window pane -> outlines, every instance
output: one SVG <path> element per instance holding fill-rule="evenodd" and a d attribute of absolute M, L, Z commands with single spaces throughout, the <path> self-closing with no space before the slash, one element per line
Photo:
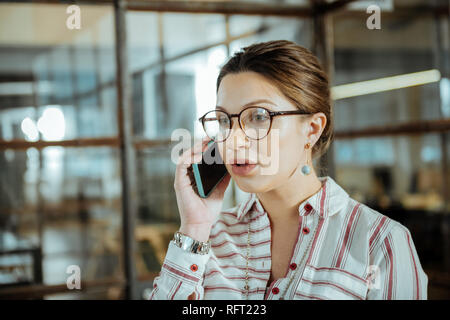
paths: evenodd
<path fill-rule="evenodd" d="M 444 201 L 441 192 L 445 178 L 441 173 L 442 169 L 441 139 L 439 135 L 433 134 L 425 134 L 427 135 L 352 139 L 335 141 L 335 156 L 338 179 L 352 189 L 363 195 L 366 202 L 373 194 L 371 189 L 372 183 L 376 177 L 376 168 L 386 168 L 386 175 L 389 175 L 390 185 L 386 193 L 396 201 L 404 201 L 402 207 L 409 207 L 408 198 L 404 198 L 410 193 L 423 193 L 432 192 L 436 193 L 436 199 L 431 203 L 424 203 L 417 204 L 422 209 L 443 210 Z"/>
<path fill-rule="evenodd" d="M 440 110 L 439 91 L 439 83 L 432 83 L 425 85 L 412 87 L 343 99 L 334 101 L 335 121 L 335 130 L 351 130 L 362 129 L 370 127 L 392 125 L 425 120 L 436 120 L 442 118 Z"/>
<path fill-rule="evenodd" d="M 2 3 L 1 8 L 1 18 L 0 49 L 0 95 L 1 117 L 0 122 L 2 133 L 5 139 L 24 139 L 21 124 L 26 117 L 30 117 L 27 128 L 39 128 L 38 121 L 49 123 L 52 119 L 39 119 L 47 108 L 56 108 L 62 112 L 58 125 L 61 132 L 55 135 L 49 134 L 50 125 L 43 125 L 42 139 L 49 140 L 75 139 L 81 137 L 101 137 L 109 135 L 117 135 L 117 117 L 116 98 L 104 101 L 103 96 L 115 88 L 114 29 L 112 7 L 84 5 L 80 6 L 82 21 L 82 28 L 71 30 L 66 26 L 67 12 L 67 5 L 46 5 Z M 22 119 L 16 117 L 20 108 L 34 108 L 38 111 L 31 117 L 28 111 L 21 111 Z"/>
<path fill-rule="evenodd" d="M 270 17 L 263 17 L 241 16 L 237 15 L 230 18 L 230 33 L 234 36 L 238 37 L 252 31 L 254 33 L 252 34 L 232 42 L 231 45 L 231 54 L 239 50 L 243 47 L 250 45 L 254 43 L 275 40 L 289 40 L 294 42 L 307 48 L 310 48 L 311 40 L 311 21 L 308 19 L 288 18 Z"/>
<path fill-rule="evenodd" d="M 122 253 L 121 244 L 121 188 L 118 151 L 110 148 L 73 148 L 49 147 L 41 150 L 32 148 L 25 151 L 17 151 L 7 150 L 0 153 L 1 181 L 0 201 L 1 205 L 0 234 L 0 251 L 20 249 L 25 252 L 20 255 L 3 255 L 3 264 L 16 262 L 17 270 L 1 274 L 0 283 L 17 283 L 23 280 L 22 264 L 28 268 L 28 281 L 39 282 L 35 277 L 33 266 L 39 266 L 42 262 L 42 273 L 37 274 L 46 285 L 66 283 L 68 275 L 66 271 L 69 266 L 75 265 L 80 267 L 82 281 L 88 281 L 123 277 L 120 261 Z M 42 256 L 34 256 L 35 250 L 42 251 Z"/>
<path fill-rule="evenodd" d="M 225 20 L 223 15 L 205 14 L 163 13 L 163 20 L 164 58 L 170 58 L 194 50 L 226 40 L 225 39 Z"/>
<path fill-rule="evenodd" d="M 353 85 L 352 90 L 339 88 L 340 98 L 335 101 L 335 122 L 336 130 L 349 130 L 366 128 L 371 126 L 394 125 L 400 123 L 424 120 L 435 120 L 443 117 L 440 104 L 440 77 L 438 71 L 432 71 L 436 68 L 434 47 L 435 29 L 435 22 L 431 16 L 423 16 L 419 19 L 412 19 L 407 23 L 399 17 L 388 15 L 383 18 L 380 30 L 371 30 L 361 25 L 365 21 L 361 12 L 355 12 L 353 17 L 348 13 L 337 15 L 334 19 L 335 63 L 335 73 L 333 79 L 333 86 L 348 84 Z M 377 82 L 359 84 L 359 81 L 378 80 Z M 393 76 L 400 76 L 404 77 L 394 82 Z M 418 72 L 423 72 L 418 75 L 413 75 Z M 369 94 L 363 92 L 375 92 Z"/>
<path fill-rule="evenodd" d="M 134 72 L 155 63 L 160 59 L 158 31 L 159 30 L 158 19 L 158 13 L 146 12 L 132 12 L 126 12 L 128 57 L 128 67 L 130 72 Z"/>
<path fill-rule="evenodd" d="M 133 96 L 134 130 L 137 135 L 147 138 L 170 138 L 172 133 L 176 129 L 182 128 L 199 137 L 204 135 L 201 125 L 197 119 L 203 114 L 210 110 L 215 108 L 216 98 L 215 86 L 219 70 L 219 66 L 226 59 L 226 46 L 218 46 L 171 62 L 166 65 L 164 72 L 159 68 L 150 69 L 141 76 L 137 74 L 133 79 Z"/>
<path fill-rule="evenodd" d="M 139 172 L 138 189 L 139 198 L 138 217 L 136 228 L 136 237 L 138 252 L 138 257 L 136 264 L 139 276 L 144 276 L 155 275 L 160 271 L 169 242 L 173 237 L 174 232 L 178 230 L 180 221 L 179 216 L 175 193 L 173 189 L 175 166 L 170 157 L 170 149 L 166 147 L 159 147 L 150 149 L 140 150 L 137 157 L 137 171 Z"/>

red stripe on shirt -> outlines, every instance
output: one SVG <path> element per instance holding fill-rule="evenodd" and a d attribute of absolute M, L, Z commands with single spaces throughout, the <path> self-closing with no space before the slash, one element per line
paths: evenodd
<path fill-rule="evenodd" d="M 361 216 L 361 212 L 359 209 L 356 214 L 356 219 L 352 228 L 351 231 L 348 244 L 347 245 L 348 250 L 345 250 L 344 253 L 343 259 L 342 261 L 344 266 L 348 255 L 348 253 L 352 247 L 352 245 L 357 226 L 358 226 L 358 222 Z"/>
<path fill-rule="evenodd" d="M 223 221 L 225 220 L 220 219 L 215 223 L 220 223 L 228 227 L 239 226 L 246 225 L 249 223 L 246 221 L 241 221 L 234 223 L 230 223 Z M 256 221 L 258 219 L 266 214 L 264 211 L 263 213 L 261 213 L 255 217 L 250 219 L 249 221 L 252 222 Z"/>
<path fill-rule="evenodd" d="M 377 236 L 380 231 L 380 230 L 384 224 L 386 222 L 387 218 L 385 215 L 381 220 L 377 226 L 375 230 L 370 238 L 369 243 L 369 247 L 371 247 L 374 240 L 376 236 Z"/>
<path fill-rule="evenodd" d="M 220 259 L 229 258 L 236 256 L 240 256 L 247 259 L 247 257 L 244 255 L 238 252 L 232 252 L 222 255 L 216 255 L 216 258 Z M 271 259 L 271 257 L 270 255 L 267 255 L 263 256 L 254 256 L 248 257 L 249 260 L 269 259 Z"/>
<path fill-rule="evenodd" d="M 358 202 L 354 207 L 350 217 L 349 222 L 347 225 L 345 236 L 340 250 L 339 253 L 338 259 L 336 263 L 336 267 L 338 268 L 340 267 L 345 250 L 347 248 L 347 244 L 350 233 L 352 229 L 355 216 L 360 205 Z"/>
<path fill-rule="evenodd" d="M 209 277 L 214 274 L 217 273 L 224 277 L 225 278 L 231 280 L 244 280 L 247 278 L 244 276 L 229 276 L 225 275 L 222 271 L 215 269 L 213 269 L 206 273 L 204 277 Z M 251 279 L 256 279 L 264 281 L 268 281 L 267 280 L 266 278 L 263 278 L 252 276 Z"/>
<path fill-rule="evenodd" d="M 225 233 L 230 236 L 240 236 L 245 235 L 249 232 L 247 231 L 246 231 L 235 233 L 227 232 L 227 230 L 225 229 L 223 229 L 221 230 L 215 234 L 211 234 L 209 238 L 215 238 L 219 235 L 223 233 Z M 263 231 L 264 231 L 269 228 L 270 228 L 270 225 L 269 225 L 262 228 L 254 230 L 251 230 L 251 233 L 257 233 Z"/>
<path fill-rule="evenodd" d="M 416 263 L 412 249 L 409 236 L 407 233 L 407 240 L 411 256 L 414 266 L 414 275 L 416 287 L 416 300 L 418 300 L 420 296 L 420 292 L 418 274 L 417 267 Z"/>
<path fill-rule="evenodd" d="M 166 264 L 163 264 L 162 268 L 166 269 L 169 271 L 182 277 L 188 279 L 192 281 L 198 282 L 200 279 L 185 273 L 170 266 Z"/>
<path fill-rule="evenodd" d="M 222 290 L 226 290 L 238 292 L 242 294 L 244 294 L 246 291 L 241 290 L 236 288 L 220 286 L 205 286 L 204 289 L 205 291 Z M 249 290 L 249 294 L 253 293 L 257 293 L 263 291 L 259 288 L 257 288 L 255 289 Z"/>
<path fill-rule="evenodd" d="M 237 218 L 237 213 L 235 212 L 229 212 L 223 211 L 219 214 L 221 215 L 225 215 L 235 218 Z"/>
<path fill-rule="evenodd" d="M 325 202 L 326 194 L 327 196 L 326 184 L 323 185 L 323 186 L 321 198 L 320 212 L 320 216 L 324 217 Z"/>
<path fill-rule="evenodd" d="M 334 268 L 330 267 L 316 267 L 312 265 L 307 266 L 310 267 L 318 271 L 323 270 L 334 271 L 348 274 L 348 275 L 353 277 L 364 282 L 366 282 L 366 280 L 361 277 L 358 276 L 354 274 L 347 271 L 348 270 Z"/>
<path fill-rule="evenodd" d="M 211 244 L 211 247 L 214 248 L 218 248 L 223 246 L 226 244 L 231 244 L 232 246 L 241 247 L 247 247 L 248 244 L 246 243 L 236 243 L 231 240 L 224 240 L 223 242 L 216 244 Z M 250 247 L 257 247 L 271 242 L 270 238 L 269 240 L 259 241 L 261 242 L 250 243 Z"/>
<path fill-rule="evenodd" d="M 225 269 L 229 268 L 233 268 L 241 270 L 245 270 L 247 269 L 247 267 L 234 265 L 219 265 L 220 268 Z M 270 273 L 270 270 L 260 270 L 250 267 L 249 266 L 248 269 L 248 270 L 253 272 L 256 273 Z M 210 258 L 214 260 L 214 257 L 212 257 Z M 215 260 L 216 262 L 218 261 L 216 260 Z"/>
<path fill-rule="evenodd" d="M 295 296 L 299 296 L 304 297 L 310 299 L 320 300 L 324 300 L 324 299 L 317 296 L 309 295 L 307 295 L 296 292 L 295 295 Z"/>
<path fill-rule="evenodd" d="M 152 300 L 156 293 L 158 289 L 158 287 L 155 287 L 149 299 L 150 300 Z"/>
<path fill-rule="evenodd" d="M 312 281 L 305 278 L 303 278 L 304 281 L 309 283 L 312 285 L 330 285 L 334 287 L 335 287 L 343 292 L 356 298 L 360 300 L 362 300 L 364 299 L 360 296 L 338 285 L 337 284 L 326 281 Z"/>
<path fill-rule="evenodd" d="M 248 204 L 252 201 L 252 197 L 250 197 L 242 208 L 241 212 L 238 207 L 238 210 L 235 212 L 231 212 L 223 211 L 219 214 L 224 215 L 228 215 L 236 219 L 238 219 L 239 215 L 245 212 L 247 209 Z"/>
<path fill-rule="evenodd" d="M 391 300 L 393 296 L 393 271 L 394 273 L 393 266 L 394 268 L 393 261 L 393 257 L 392 248 L 389 240 L 387 236 L 384 241 L 388 256 L 389 262 L 389 272 L 387 298 L 389 300 Z"/>
<path fill-rule="evenodd" d="M 172 295 L 171 294 L 170 300 L 173 300 L 176 294 L 181 286 L 182 282 L 180 281 L 177 287 Z"/>
<path fill-rule="evenodd" d="M 318 223 L 317 230 L 314 238 L 313 243 L 310 250 L 306 264 L 310 264 L 310 262 L 312 258 L 313 254 L 315 250 L 316 245 L 319 234 L 322 228 L 323 224 L 325 220 L 324 219 L 320 219 Z"/>

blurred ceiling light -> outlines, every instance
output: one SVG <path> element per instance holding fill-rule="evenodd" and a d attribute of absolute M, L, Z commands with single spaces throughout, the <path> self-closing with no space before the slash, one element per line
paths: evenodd
<path fill-rule="evenodd" d="M 39 137 L 39 133 L 35 123 L 31 118 L 27 117 L 22 121 L 21 125 L 21 129 L 24 134 L 27 141 L 37 141 Z"/>
<path fill-rule="evenodd" d="M 425 71 L 407 74 L 371 80 L 335 86 L 331 88 L 331 96 L 333 100 L 337 100 L 357 96 L 392 90 L 409 87 L 427 84 L 428 83 L 438 82 L 441 78 L 440 72 L 436 69 Z"/>
<path fill-rule="evenodd" d="M 48 106 L 44 111 L 42 116 L 38 119 L 37 126 L 38 130 L 42 133 L 44 140 L 49 141 L 54 141 L 63 140 L 65 133 L 65 120 L 64 115 L 59 106 Z"/>
<path fill-rule="evenodd" d="M 348 4 L 346 8 L 350 10 L 362 11 L 366 11 L 368 7 L 372 5 L 376 5 L 383 11 L 387 11 L 392 12 L 394 9 L 394 5 L 393 0 L 360 0 Z"/>

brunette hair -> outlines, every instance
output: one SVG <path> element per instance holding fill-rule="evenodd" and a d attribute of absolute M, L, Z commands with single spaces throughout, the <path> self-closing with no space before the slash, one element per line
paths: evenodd
<path fill-rule="evenodd" d="M 216 88 L 217 92 L 224 76 L 231 73 L 232 74 L 249 71 L 255 72 L 262 75 L 271 82 L 295 105 L 300 109 L 312 113 L 323 112 L 327 118 L 327 123 L 319 139 L 312 148 L 312 157 L 320 157 L 326 152 L 333 139 L 333 114 L 330 101 L 330 97 L 328 77 L 322 68 L 318 60 L 309 50 L 290 41 L 282 40 L 273 41 L 258 43 L 245 47 L 235 53 L 221 69 L 217 79 Z"/>

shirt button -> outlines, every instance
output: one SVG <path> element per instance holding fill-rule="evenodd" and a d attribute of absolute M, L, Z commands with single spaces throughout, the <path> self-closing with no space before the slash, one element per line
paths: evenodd
<path fill-rule="evenodd" d="M 291 265 L 289 266 L 291 270 L 295 270 L 297 268 L 297 264 L 295 263 L 291 263 L 293 264 L 289 264 Z"/>
<path fill-rule="evenodd" d="M 198 266 L 196 264 L 192 264 L 190 267 L 191 271 L 196 272 L 198 270 Z"/>
<path fill-rule="evenodd" d="M 311 230 L 307 227 L 304 227 L 302 231 L 303 231 L 303 235 L 304 233 L 305 235 L 309 233 L 310 231 Z"/>
<path fill-rule="evenodd" d="M 308 203 L 304 206 L 304 209 L 308 212 L 312 210 L 312 206 Z"/>
<path fill-rule="evenodd" d="M 187 299 L 190 300 L 196 300 L 196 293 L 194 292 L 192 292 L 188 297 Z"/>
<path fill-rule="evenodd" d="M 272 289 L 272 293 L 276 295 L 277 294 L 279 293 L 279 288 L 275 287 L 273 288 Z"/>

